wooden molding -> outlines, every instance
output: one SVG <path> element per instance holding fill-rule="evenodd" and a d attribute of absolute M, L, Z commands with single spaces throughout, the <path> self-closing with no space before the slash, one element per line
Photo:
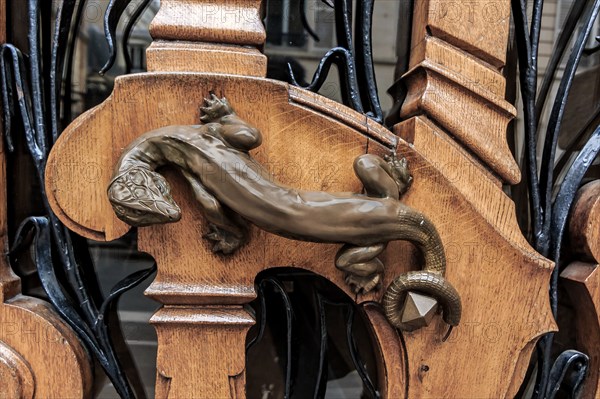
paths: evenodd
<path fill-rule="evenodd" d="M 193 398 L 233 398 L 245 398 L 244 386 L 245 376 L 245 341 L 248 330 L 254 323 L 254 319 L 240 306 L 218 307 L 198 307 L 188 308 L 165 306 L 152 316 L 150 321 L 155 327 L 158 335 L 157 382 L 157 397 L 168 398 L 178 398 L 189 397 L 193 393 Z M 205 354 L 200 359 L 197 354 Z"/>
<path fill-rule="evenodd" d="M 570 216 L 568 229 L 570 242 L 569 249 L 583 260 L 595 262 L 600 262 L 600 179 L 587 184 L 580 189 L 573 205 Z"/>
<path fill-rule="evenodd" d="M 207 72 L 233 74 L 264 77 L 266 73 L 266 56 L 260 52 L 266 39 L 266 32 L 261 19 L 261 0 L 162 0 L 160 8 L 150 26 L 150 32 L 155 41 L 147 51 L 147 61 L 148 71 Z"/>
<path fill-rule="evenodd" d="M 401 118 L 407 119 L 413 116 L 423 115 L 460 144 L 468 152 L 474 155 L 480 165 L 495 174 L 503 182 L 514 184 L 520 182 L 520 171 L 510 151 L 506 138 L 508 124 L 516 114 L 515 108 L 504 99 L 505 81 L 499 70 L 504 66 L 510 15 L 510 0 L 496 0 L 488 2 L 449 2 L 441 0 L 426 0 L 418 3 L 414 10 L 410 69 L 402 78 L 408 87 L 408 94 L 400 112 Z"/>
<path fill-rule="evenodd" d="M 582 397 L 596 398 L 600 392 L 600 348 L 598 344 L 600 337 L 600 273 L 598 263 L 588 263 L 576 261 L 566 267 L 560 275 L 568 291 L 569 296 L 575 306 L 575 325 L 577 349 L 589 356 L 590 360 L 589 370 L 583 388 Z"/>
<path fill-rule="evenodd" d="M 2 382 L 2 393 L 3 397 L 11 398 L 30 399 L 34 398 L 35 383 L 32 370 L 27 362 L 19 354 L 15 352 L 8 346 L 0 342 L 0 379 Z"/>
<path fill-rule="evenodd" d="M 208 43 L 198 43 L 154 41 L 147 50 L 147 58 L 148 72 L 160 71 L 169 72 L 202 72 L 215 71 L 220 73 L 261 77 L 266 76 L 267 61 L 265 56 L 257 49 L 238 46 Z"/>

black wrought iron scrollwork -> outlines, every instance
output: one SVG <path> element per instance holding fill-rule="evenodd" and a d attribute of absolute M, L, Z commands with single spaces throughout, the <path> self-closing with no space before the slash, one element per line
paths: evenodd
<path fill-rule="evenodd" d="M 255 332 L 251 331 L 246 347 L 247 353 L 264 339 L 267 325 L 276 325 L 279 320 L 273 307 L 281 306 L 285 315 L 285 330 L 281 334 L 285 336 L 285 361 L 282 367 L 285 371 L 283 379 L 283 398 L 304 397 L 323 398 L 327 392 L 328 370 L 328 358 L 339 351 L 342 343 L 345 339 L 347 353 L 351 362 L 347 371 L 355 371 L 362 382 L 363 395 L 372 399 L 379 399 L 381 395 L 358 349 L 355 325 L 356 303 L 333 287 L 322 278 L 309 272 L 283 269 L 274 269 L 264 273 L 257 278 L 256 286 L 258 297 L 252 305 L 259 317 Z M 340 316 L 345 324 L 345 330 L 336 329 L 335 342 L 337 348 L 331 348 L 327 342 L 335 338 L 330 336 L 331 332 L 328 328 L 328 314 L 335 315 L 336 321 Z M 299 371 L 299 363 L 309 366 L 314 372 L 304 378 L 313 385 L 305 387 L 301 394 L 294 389 L 300 374 L 306 374 Z M 314 319 L 316 323 L 304 323 L 302 332 L 297 332 L 294 328 L 296 321 L 305 317 Z M 308 345 L 302 342 L 311 342 L 319 350 L 299 352 L 299 348 Z M 367 347 L 369 343 L 360 341 L 360 347 Z M 278 342 L 278 338 L 271 335 L 270 339 Z M 294 287 L 293 291 L 288 290 L 291 283 Z"/>
<path fill-rule="evenodd" d="M 600 0 L 574 0 L 553 50 L 541 87 L 538 92 L 538 58 L 543 0 L 534 0 L 531 21 L 527 17 L 527 2 L 523 0 L 512 0 L 519 61 L 520 87 L 523 100 L 523 110 L 525 130 L 525 164 L 530 204 L 530 213 L 529 217 L 531 233 L 530 242 L 539 253 L 555 261 L 556 265 L 552 275 L 549 293 L 553 316 L 558 317 L 558 278 L 561 268 L 561 248 L 568 215 L 583 178 L 600 151 L 600 128 L 597 115 L 592 116 L 582 131 L 575 135 L 574 145 L 569 148 L 566 155 L 556 164 L 556 150 L 562 121 L 574 78 L 582 57 L 587 53 L 592 53 L 595 49 L 586 50 L 586 45 L 600 10 Z M 572 392 L 578 391 L 587 370 L 587 355 L 571 350 L 565 351 L 552 363 L 554 334 L 550 333 L 541 338 L 537 345 L 538 363 L 534 398 L 553 398 L 561 384 L 567 370 L 575 361 L 579 366 Z M 540 131 L 540 122 L 545 104 L 549 99 L 551 84 L 555 80 L 560 62 L 574 37 L 574 44 L 567 57 L 564 70 L 554 100 L 545 133 Z M 538 141 L 543 141 L 541 163 L 537 159 Z M 573 151 L 580 143 L 582 148 L 577 155 Z M 553 192 L 559 192 L 553 201 Z M 565 177 L 557 180 L 559 173 Z"/>
<path fill-rule="evenodd" d="M 135 286 L 154 273 L 155 267 L 134 273 L 117 284 L 105 299 L 100 296 L 87 246 L 61 223 L 49 206 L 45 191 L 45 168 L 50 149 L 59 136 L 62 126 L 71 120 L 60 120 L 61 115 L 70 115 L 70 90 L 61 96 L 63 82 L 70 86 L 74 45 L 86 1 L 66 0 L 58 2 L 54 33 L 51 43 L 40 36 L 41 26 L 47 26 L 51 23 L 48 2 L 41 3 L 37 0 L 28 0 L 28 47 L 26 56 L 12 44 L 3 44 L 0 48 L 0 78 L 4 117 L 4 134 L 9 152 L 15 149 L 14 119 L 18 119 L 24 131 L 24 143 L 35 168 L 39 191 L 35 193 L 44 207 L 46 215 L 42 217 L 31 217 L 24 220 L 15 235 L 15 242 L 10 254 L 11 260 L 31 241 L 27 237 L 33 237 L 33 248 L 32 255 L 43 287 L 51 303 L 99 362 L 121 397 L 131 398 L 135 396 L 114 349 L 107 321 L 107 315 L 122 293 Z"/>
<path fill-rule="evenodd" d="M 337 0 L 333 2 L 322 0 L 327 5 L 334 8 L 335 15 L 336 35 L 338 46 L 328 51 L 321 60 L 310 84 L 304 88 L 317 93 L 326 79 L 332 64 L 337 66 L 340 79 L 342 99 L 344 104 L 368 116 L 379 123 L 383 123 L 383 115 L 378 94 L 374 68 L 371 38 L 372 19 L 374 0 L 360 0 L 356 2 L 356 10 L 357 20 L 354 26 L 354 36 L 352 23 L 353 11 L 352 0 Z M 304 13 L 304 2 L 300 4 L 303 24 L 309 35 L 318 40 L 317 36 L 309 26 Z M 291 65 L 288 65 L 290 77 L 294 85 L 301 86 L 295 79 Z"/>
<path fill-rule="evenodd" d="M 567 350 L 560 354 L 555 361 L 550 372 L 547 394 L 547 398 L 554 398 L 563 384 L 568 384 L 571 397 L 576 398 L 580 397 L 581 390 L 589 367 L 589 356 L 573 350 Z M 571 373 L 568 372 L 572 369 Z"/>
<path fill-rule="evenodd" d="M 104 25 L 105 36 L 108 44 L 109 52 L 109 58 L 100 71 L 100 74 L 103 74 L 110 70 L 116 61 L 118 52 L 117 39 L 117 27 L 125 11 L 129 5 L 134 3 L 134 0 L 110 0 L 105 14 Z M 124 56 L 126 69 L 126 73 L 131 73 L 131 62 L 127 47 L 132 30 L 144 11 L 150 3 L 150 0 L 141 0 L 135 7 L 123 31 L 121 47 L 124 51 Z"/>

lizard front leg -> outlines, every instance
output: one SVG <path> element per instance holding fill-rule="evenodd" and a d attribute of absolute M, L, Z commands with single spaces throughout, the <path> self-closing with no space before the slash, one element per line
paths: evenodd
<path fill-rule="evenodd" d="M 195 199 L 199 203 L 208 222 L 210 231 L 202 237 L 215 242 L 215 244 L 212 249 L 213 252 L 221 252 L 225 254 L 230 254 L 247 242 L 247 226 L 244 220 L 224 208 L 213 195 L 206 191 L 199 180 L 188 171 L 182 170 L 183 176 L 189 183 L 194 193 Z"/>
<path fill-rule="evenodd" d="M 228 102 L 226 98 L 219 99 L 216 95 L 211 93 L 210 98 L 204 98 L 205 106 L 200 108 L 203 114 L 200 119 L 204 123 L 210 123 L 219 122 L 221 118 L 226 116 L 235 114 L 231 106 Z"/>

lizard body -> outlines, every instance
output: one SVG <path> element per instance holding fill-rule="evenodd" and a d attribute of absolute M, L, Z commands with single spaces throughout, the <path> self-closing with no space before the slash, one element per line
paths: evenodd
<path fill-rule="evenodd" d="M 326 192 L 299 190 L 280 183 L 248 153 L 262 143 L 260 131 L 239 118 L 224 99 L 214 97 L 206 103 L 202 125 L 170 126 L 146 133 L 130 144 L 120 158 L 108 190 L 109 198 L 118 217 L 130 225 L 139 226 L 177 221 L 181 217 L 179 208 L 173 200 L 166 180 L 154 170 L 166 165 L 177 165 L 191 187 L 210 224 L 211 232 L 204 237 L 217 242 L 213 250 L 231 253 L 245 242 L 247 221 L 269 232 L 293 239 L 316 242 L 345 244 L 336 257 L 336 266 L 347 273 L 346 281 L 359 290 L 369 291 L 380 283 L 383 266 L 377 258 L 389 241 L 406 240 L 413 242 L 424 254 L 426 275 L 412 276 L 412 282 L 406 287 L 407 279 L 395 296 L 386 295 L 388 305 L 397 307 L 400 297 L 417 280 L 422 282 L 435 273 L 437 281 L 429 284 L 431 293 L 439 299 L 444 310 L 444 320 L 455 326 L 460 318 L 460 301 L 456 292 L 443 277 L 446 264 L 441 240 L 433 224 L 423 214 L 398 201 L 400 194 L 407 190 L 412 180 L 405 161 L 390 157 L 385 159 L 367 154 L 358 157 L 354 164 L 355 172 L 365 187 L 366 194 Z M 401 321 L 397 320 L 394 324 L 401 327 Z"/>

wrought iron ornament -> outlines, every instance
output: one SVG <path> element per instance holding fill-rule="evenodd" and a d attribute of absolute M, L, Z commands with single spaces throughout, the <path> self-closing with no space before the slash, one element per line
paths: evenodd
<path fill-rule="evenodd" d="M 355 2 L 357 20 L 354 26 L 354 36 L 352 32 L 353 8 L 353 0 L 321 0 L 330 7 L 334 8 L 337 46 L 327 52 L 320 62 L 310 84 L 304 87 L 296 81 L 291 65 L 288 65 L 290 77 L 293 84 L 317 93 L 325 82 L 332 64 L 337 65 L 343 103 L 357 111 L 366 115 L 379 123 L 383 123 L 383 114 L 379 99 L 374 69 L 371 36 L 374 0 L 359 0 Z M 304 13 L 304 1 L 301 1 L 300 8 L 303 24 L 308 33 L 318 41 L 318 37 L 309 26 Z"/>
<path fill-rule="evenodd" d="M 295 269 L 276 268 L 268 270 L 259 274 L 256 281 L 257 299 L 250 304 L 256 311 L 257 325 L 251 331 L 246 346 L 247 355 L 254 348 L 264 339 L 267 326 L 271 328 L 271 337 L 276 347 L 281 347 L 285 339 L 285 350 L 281 349 L 281 358 L 285 359 L 283 398 L 304 397 L 323 398 L 327 390 L 327 382 L 331 374 L 329 356 L 339 356 L 339 347 L 331 348 L 327 341 L 341 342 L 345 340 L 353 367 L 362 381 L 364 396 L 374 399 L 381 398 L 381 394 L 358 349 L 373 350 L 372 342 L 366 342 L 364 334 L 358 342 L 355 336 L 355 315 L 361 311 L 360 307 L 337 287 L 327 280 L 312 273 Z M 341 316 L 345 321 L 345 330 L 337 323 L 333 326 L 328 326 L 328 314 L 333 314 L 335 320 Z M 285 328 L 280 334 L 282 338 L 272 337 L 274 325 L 282 323 L 285 318 Z M 315 366 L 314 370 L 306 370 L 306 366 Z M 286 289 L 289 285 L 293 284 L 293 290 Z M 248 364 L 248 374 L 252 373 Z M 249 380 L 248 384 L 254 383 Z"/>
<path fill-rule="evenodd" d="M 154 170 L 166 164 L 176 165 L 192 188 L 195 198 L 209 223 L 210 233 L 204 237 L 214 242 L 213 252 L 232 253 L 247 241 L 247 221 L 271 233 L 303 241 L 344 244 L 336 256 L 335 265 L 346 274 L 346 281 L 356 292 L 373 290 L 380 283 L 384 264 L 376 257 L 383 252 L 390 240 L 409 240 L 422 251 L 425 261 L 424 270 L 405 273 L 397 278 L 385 292 L 384 308 L 389 321 L 399 329 L 413 329 L 402 316 L 401 305 L 407 292 L 413 289 L 434 297 L 442 308 L 444 321 L 454 327 L 460 322 L 461 305 L 458 293 L 444 277 L 446 262 L 441 240 L 433 224 L 424 215 L 400 202 L 400 195 L 408 189 L 412 180 L 405 161 L 390 155 L 385 159 L 369 154 L 360 155 L 354 162 L 354 171 L 366 189 L 366 194 L 318 192 L 298 190 L 279 183 L 248 152 L 263 143 L 260 131 L 238 117 L 225 98 L 221 99 L 212 94 L 203 108 L 202 125 L 165 127 L 141 135 L 125 149 L 116 165 L 112 180 L 108 188 L 108 197 L 117 216 L 132 227 L 179 221 L 181 211 L 173 200 L 167 181 Z"/>
<path fill-rule="evenodd" d="M 133 273 L 114 286 L 107 298 L 102 298 L 86 242 L 67 229 L 50 209 L 45 192 L 45 168 L 50 149 L 57 139 L 61 131 L 71 120 L 71 79 L 75 43 L 86 1 L 66 0 L 58 1 L 52 41 L 44 39 L 50 38 L 51 12 L 51 3 L 38 0 L 27 0 L 28 26 L 28 52 L 26 56 L 12 44 L 3 44 L 0 48 L 0 77 L 4 117 L 4 134 L 9 152 L 14 150 L 13 121 L 16 117 L 22 125 L 26 147 L 33 161 L 38 182 L 39 192 L 33 192 L 44 205 L 46 216 L 28 218 L 23 221 L 15 235 L 15 241 L 10 254 L 11 259 L 31 241 L 27 238 L 33 234 L 33 248 L 32 255 L 43 287 L 50 301 L 58 312 L 73 329 L 107 374 L 119 395 L 124 398 L 134 398 L 135 394 L 122 368 L 113 345 L 107 318 L 122 293 L 140 283 L 154 273 L 155 267 Z M 63 82 L 66 89 L 61 97 Z M 41 62 L 47 56 L 50 62 Z"/>

